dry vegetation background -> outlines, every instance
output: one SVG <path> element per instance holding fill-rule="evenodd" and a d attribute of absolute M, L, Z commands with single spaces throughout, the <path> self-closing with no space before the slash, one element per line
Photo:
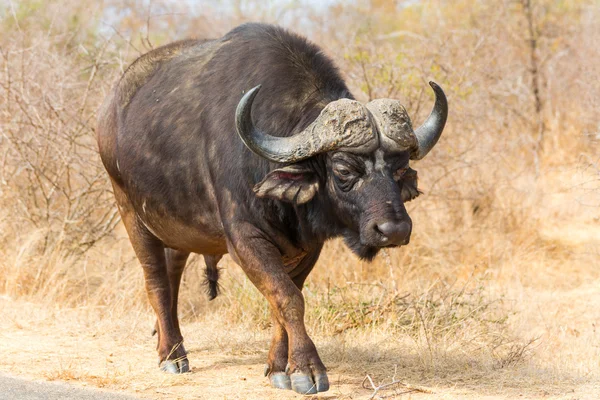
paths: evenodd
<path fill-rule="evenodd" d="M 443 398 L 517 397 L 600 398 L 600 185 L 600 3 L 596 0 L 455 0 L 318 2 L 314 1 L 141 1 L 5 0 L 0 3 L 0 358 L 0 371 L 44 379 L 64 380 L 163 398 L 279 398 L 291 394 L 270 391 L 261 373 L 270 335 L 267 305 L 233 262 L 224 259 L 223 295 L 208 304 L 201 286 L 202 262 L 194 258 L 183 278 L 180 315 L 193 372 L 185 377 L 165 377 L 155 370 L 154 339 L 148 335 L 154 320 L 144 292 L 142 273 L 124 233 L 95 147 L 95 110 L 130 61 L 152 48 L 183 37 L 218 37 L 240 23 L 252 20 L 277 22 L 313 39 L 337 62 L 358 99 L 394 97 L 404 101 L 416 125 L 425 118 L 433 100 L 426 82 L 431 78 L 441 84 L 450 99 L 450 119 L 440 143 L 428 158 L 415 165 L 424 195 L 408 206 L 415 225 L 410 246 L 382 253 L 371 265 L 356 259 L 339 241 L 330 242 L 305 288 L 308 327 L 330 372 L 332 398 L 408 397 Z M 430 388 L 433 393 L 411 392 L 404 385 L 385 386 L 375 393 L 366 375 L 375 386 L 396 381 Z"/>

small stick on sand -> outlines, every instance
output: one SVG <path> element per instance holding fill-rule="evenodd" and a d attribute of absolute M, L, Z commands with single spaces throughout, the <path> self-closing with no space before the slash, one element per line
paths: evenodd
<path fill-rule="evenodd" d="M 393 380 L 392 382 L 378 386 L 376 386 L 370 376 L 367 374 L 362 383 L 362 387 L 366 389 L 373 389 L 374 391 L 369 400 L 374 399 L 381 390 L 385 390 L 389 389 L 393 386 L 401 387 L 407 390 L 399 394 L 404 394 L 414 392 L 433 394 L 434 392 L 430 389 L 424 387 L 416 386 L 403 382 L 399 380 Z M 366 387 L 364 382 L 369 381 L 371 388 Z"/>

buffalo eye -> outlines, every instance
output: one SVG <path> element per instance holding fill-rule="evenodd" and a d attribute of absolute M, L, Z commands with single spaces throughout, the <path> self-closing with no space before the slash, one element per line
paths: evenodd
<path fill-rule="evenodd" d="M 358 173 L 348 167 L 344 165 L 336 165 L 333 169 L 333 171 L 337 185 L 342 191 L 347 191 L 351 189 L 354 185 L 357 180 Z"/>
<path fill-rule="evenodd" d="M 348 169 L 344 168 L 336 168 L 335 171 L 337 176 L 341 178 L 346 178 L 350 176 L 352 174 Z"/>

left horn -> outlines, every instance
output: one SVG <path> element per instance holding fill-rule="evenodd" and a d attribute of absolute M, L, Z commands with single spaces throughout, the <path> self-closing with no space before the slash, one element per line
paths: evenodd
<path fill-rule="evenodd" d="M 448 106 L 445 94 L 441 88 L 435 82 L 431 81 L 429 83 L 433 89 L 436 97 L 434 107 L 427 119 L 420 127 L 415 130 L 415 135 L 417 139 L 418 146 L 412 154 L 410 158 L 414 160 L 419 160 L 426 156 L 429 151 L 433 148 L 440 138 L 446 122 L 448 114 Z"/>
<path fill-rule="evenodd" d="M 273 162 L 286 163 L 297 162 L 311 157 L 319 153 L 345 148 L 360 147 L 377 140 L 366 110 L 359 102 L 348 99 L 340 99 L 326 105 L 317 118 L 302 131 L 290 137 L 275 137 L 259 130 L 254 124 L 251 117 L 252 104 L 260 89 L 260 85 L 247 92 L 242 98 L 238 104 L 235 115 L 237 132 L 246 146 L 256 154 Z"/>

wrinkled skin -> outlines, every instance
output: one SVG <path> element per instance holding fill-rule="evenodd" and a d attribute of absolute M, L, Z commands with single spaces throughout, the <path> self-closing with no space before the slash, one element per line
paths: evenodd
<path fill-rule="evenodd" d="M 403 204 L 418 195 L 416 187 L 416 178 L 406 174 L 409 170 L 407 153 L 388 153 L 378 150 L 372 155 L 358 155 L 340 152 L 328 157 L 328 170 L 329 174 L 328 185 L 329 195 L 338 205 L 338 214 L 348 228 L 344 238 L 349 247 L 359 256 L 366 259 L 372 259 L 381 247 L 408 244 L 412 227 L 412 222 Z M 404 232 L 399 232 L 400 238 L 393 244 L 377 227 L 386 221 L 401 222 Z M 347 218 L 358 213 L 359 218 Z"/>
<path fill-rule="evenodd" d="M 189 366 L 177 317 L 177 296 L 181 274 L 190 252 L 206 256 L 211 297 L 216 296 L 218 272 L 215 264 L 228 252 L 268 301 L 273 315 L 274 336 L 268 356 L 266 373 L 274 387 L 292 389 L 301 394 L 328 390 L 327 372 L 304 325 L 304 300 L 300 289 L 312 269 L 326 240 L 341 236 L 356 255 L 371 260 L 382 247 L 408 244 L 412 223 L 403 204 L 418 195 L 416 172 L 408 167 L 410 151 L 388 147 L 383 140 L 367 152 L 335 150 L 288 165 L 269 162 L 247 149 L 236 133 L 233 118 L 237 104 L 243 92 L 261 83 L 264 87 L 253 104 L 252 115 L 257 126 L 275 136 L 291 136 L 305 129 L 329 101 L 352 97 L 332 62 L 315 46 L 276 27 L 249 23 L 237 28 L 219 40 L 178 42 L 146 54 L 129 67 L 99 113 L 98 140 L 101 158 L 110 177 L 121 216 L 143 270 L 149 301 L 157 315 L 158 351 L 161 368 L 168 372 L 187 372 Z"/>

